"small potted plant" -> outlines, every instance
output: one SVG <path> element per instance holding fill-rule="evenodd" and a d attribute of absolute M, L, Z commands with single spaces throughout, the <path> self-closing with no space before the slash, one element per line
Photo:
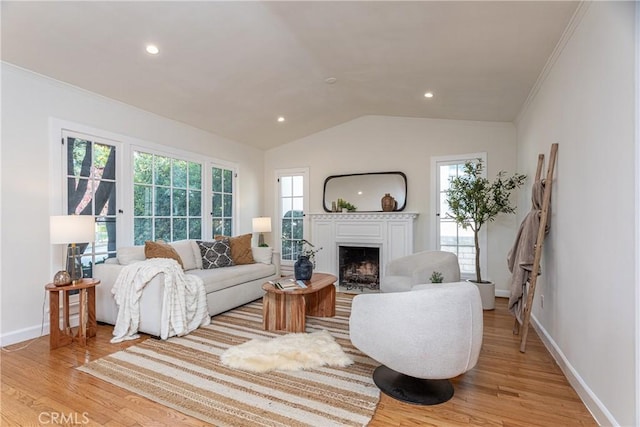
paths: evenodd
<path fill-rule="evenodd" d="M 513 190 L 522 186 L 527 176 L 516 173 L 509 177 L 505 171 L 500 171 L 493 182 L 481 176 L 485 166 L 480 158 L 475 162 L 466 162 L 463 169 L 465 173 L 451 179 L 450 186 L 446 192 L 446 197 L 449 208 L 448 216 L 464 229 L 471 228 L 474 234 L 475 252 L 475 263 L 476 279 L 471 281 L 477 284 L 483 297 L 483 308 L 490 309 L 494 308 L 495 290 L 493 283 L 482 279 L 480 263 L 480 255 L 479 232 L 485 223 L 492 221 L 501 213 L 511 214 L 515 212 L 515 206 L 511 205 L 510 195 Z M 491 285 L 483 288 L 483 284 Z"/>
<path fill-rule="evenodd" d="M 356 211 L 357 207 L 347 201 L 343 199 L 339 198 L 337 201 L 337 207 L 338 211 L 343 211 L 341 212 L 347 211 L 349 212 Z"/>
<path fill-rule="evenodd" d="M 434 271 L 430 277 L 431 284 L 432 283 L 442 283 L 443 281 L 443 274 L 441 273 L 442 272 Z"/>

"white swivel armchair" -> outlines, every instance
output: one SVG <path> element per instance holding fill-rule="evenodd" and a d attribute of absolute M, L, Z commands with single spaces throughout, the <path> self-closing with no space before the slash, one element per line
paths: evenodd
<path fill-rule="evenodd" d="M 396 399 L 415 404 L 430 405 L 441 403 L 450 399 L 454 393 L 453 386 L 449 380 L 473 368 L 478 360 L 483 334 L 483 314 L 481 300 L 478 289 L 474 284 L 466 282 L 417 285 L 407 292 L 365 294 L 354 296 L 350 320 L 350 338 L 353 345 L 381 364 L 373 374 L 374 383 L 386 394 Z"/>
<path fill-rule="evenodd" d="M 440 272 L 443 276 L 443 283 L 460 281 L 460 270 L 457 256 L 451 252 L 441 251 L 425 251 L 392 260 L 387 264 L 384 277 L 380 280 L 380 291 L 385 293 L 390 292 L 402 292 L 411 290 L 414 285 L 421 284 L 430 283 L 430 277 L 435 272 Z"/>

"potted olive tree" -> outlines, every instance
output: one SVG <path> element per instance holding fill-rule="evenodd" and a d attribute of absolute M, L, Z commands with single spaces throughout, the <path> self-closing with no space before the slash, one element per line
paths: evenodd
<path fill-rule="evenodd" d="M 463 169 L 464 173 L 451 179 L 449 189 L 445 192 L 449 209 L 447 216 L 451 218 L 464 229 L 471 228 L 474 234 L 475 252 L 475 261 L 476 279 L 471 281 L 477 284 L 483 298 L 483 309 L 494 309 L 495 288 L 492 282 L 483 280 L 480 265 L 480 256 L 479 233 L 484 224 L 495 219 L 500 213 L 510 214 L 515 212 L 515 207 L 511 203 L 510 196 L 512 191 L 523 185 L 527 175 L 515 174 L 508 178 L 505 171 L 499 172 L 493 183 L 481 175 L 484 169 L 483 161 L 479 159 L 474 162 L 470 161 L 465 163 Z"/>

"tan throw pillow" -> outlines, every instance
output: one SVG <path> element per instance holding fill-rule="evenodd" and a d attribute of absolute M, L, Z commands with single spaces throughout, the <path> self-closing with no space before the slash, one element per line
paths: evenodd
<path fill-rule="evenodd" d="M 154 242 L 152 241 L 145 241 L 145 256 L 147 259 L 154 258 L 167 258 L 176 260 L 184 270 L 184 266 L 182 260 L 176 250 L 171 246 L 163 241 L 159 240 Z"/>
<path fill-rule="evenodd" d="M 234 237 L 230 237 L 218 235 L 214 236 L 215 240 L 221 240 L 225 238 L 229 239 L 231 250 L 231 256 L 235 265 L 251 264 L 255 263 L 252 252 L 251 245 L 252 234 L 245 234 Z"/>

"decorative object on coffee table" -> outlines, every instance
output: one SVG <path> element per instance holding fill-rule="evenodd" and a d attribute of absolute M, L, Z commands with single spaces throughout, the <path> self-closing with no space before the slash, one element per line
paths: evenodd
<path fill-rule="evenodd" d="M 294 275 L 296 280 L 310 280 L 313 272 L 313 263 L 310 261 L 308 256 L 300 255 L 294 265 Z"/>
<path fill-rule="evenodd" d="M 294 276 L 296 280 L 310 280 L 313 273 L 313 269 L 315 268 L 315 254 L 323 248 L 317 248 L 312 244 L 306 240 L 302 239 L 302 249 L 298 258 L 294 265 Z"/>

